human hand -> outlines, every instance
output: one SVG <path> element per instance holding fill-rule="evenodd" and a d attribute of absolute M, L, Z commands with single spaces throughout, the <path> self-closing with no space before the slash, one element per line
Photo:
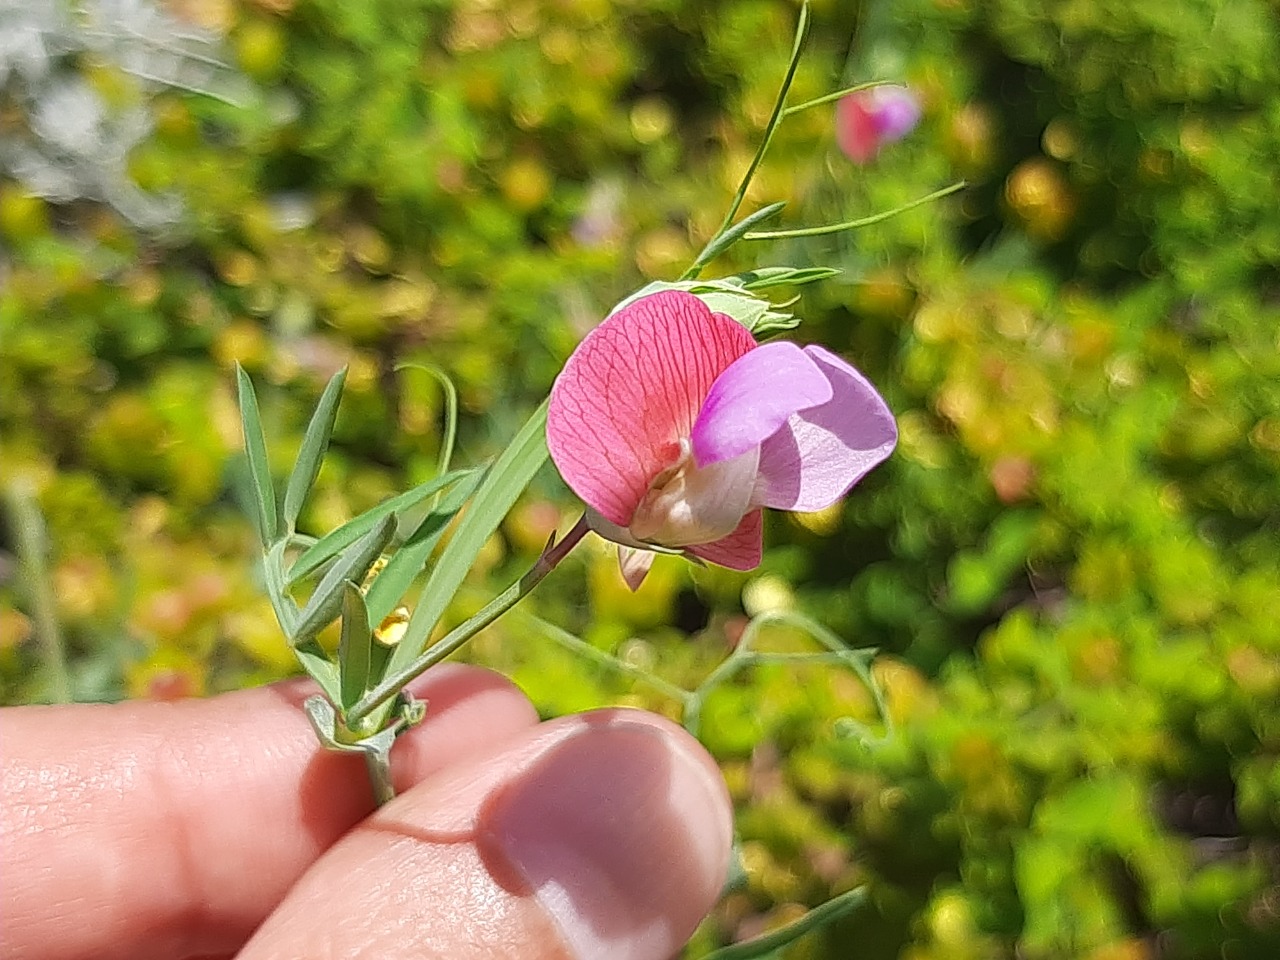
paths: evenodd
<path fill-rule="evenodd" d="M 314 689 L 299 680 L 192 702 L 9 708 L 0 712 L 4 819 L 0 825 L 0 953 L 11 958 L 131 957 L 386 957 L 659 960 L 676 952 L 717 897 L 725 876 L 731 842 L 731 810 L 720 772 L 698 744 L 674 724 L 638 710 L 606 710 L 539 723 L 529 701 L 503 678 L 474 667 L 442 664 L 411 687 L 429 706 L 426 721 L 399 739 L 392 753 L 399 797 L 375 812 L 360 757 L 322 751 L 298 706 Z"/>

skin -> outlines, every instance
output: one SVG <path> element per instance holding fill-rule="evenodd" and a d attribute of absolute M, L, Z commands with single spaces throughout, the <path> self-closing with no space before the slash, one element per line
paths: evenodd
<path fill-rule="evenodd" d="M 539 723 L 530 702 L 505 679 L 477 668 L 448 664 L 430 671 L 413 689 L 429 705 L 427 720 L 399 740 L 392 754 L 398 797 L 375 812 L 360 758 L 321 751 L 298 706 L 313 689 L 300 680 L 203 700 L 57 707 L 18 707 L 0 711 L 0 954 L 10 958 L 397 957 L 660 960 L 675 953 L 718 897 L 730 853 L 731 808 L 719 771 L 700 745 L 672 723 L 642 711 L 606 710 Z"/>

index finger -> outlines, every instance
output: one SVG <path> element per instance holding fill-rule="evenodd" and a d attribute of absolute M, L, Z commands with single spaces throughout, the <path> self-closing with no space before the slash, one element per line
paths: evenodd
<path fill-rule="evenodd" d="M 374 808 L 361 758 L 321 750 L 299 706 L 315 689 L 300 680 L 198 701 L 11 708 L 0 713 L 2 817 L 0 837 L 5 913 L 0 935 L 4 956 L 18 958 L 195 956 L 234 952 L 317 857 Z M 442 664 L 412 688 L 429 702 L 427 720 L 398 741 L 392 759 L 398 790 L 472 753 L 487 750 L 538 721 L 530 702 L 504 678 L 477 668 Z"/>

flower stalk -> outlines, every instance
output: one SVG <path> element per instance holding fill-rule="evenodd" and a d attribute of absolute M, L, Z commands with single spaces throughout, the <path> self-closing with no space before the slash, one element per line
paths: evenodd
<path fill-rule="evenodd" d="M 882 222 L 909 210 L 928 204 L 957 192 L 966 187 L 968 182 L 961 180 L 931 193 L 886 211 L 855 219 L 836 223 L 803 228 L 775 230 L 750 231 L 743 234 L 742 239 L 749 241 L 788 239 L 828 235 L 861 228 Z"/>
<path fill-rule="evenodd" d="M 726 246 L 722 241 L 733 226 L 733 221 L 746 197 L 751 182 L 785 113 L 785 102 L 799 65 L 810 22 L 809 4 L 806 0 L 801 7 L 789 63 L 760 143 L 741 181 L 722 223 L 707 245 L 680 279 L 687 280 L 696 278 L 707 263 Z"/>
<path fill-rule="evenodd" d="M 557 541 L 552 537 L 541 555 L 529 571 L 467 620 L 452 630 L 405 666 L 386 677 L 347 711 L 345 719 L 348 726 L 356 727 L 376 709 L 389 701 L 409 683 L 432 666 L 446 658 L 526 596 L 557 566 L 582 539 L 588 531 L 587 519 L 583 514 L 563 538 Z"/>

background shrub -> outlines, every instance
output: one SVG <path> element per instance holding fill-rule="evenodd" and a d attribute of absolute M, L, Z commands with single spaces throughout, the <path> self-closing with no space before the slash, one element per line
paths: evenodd
<path fill-rule="evenodd" d="M 907 81 L 926 104 L 921 129 L 861 169 L 835 151 L 829 115 L 813 110 L 786 122 L 749 200 L 787 199 L 790 226 L 873 214 L 963 176 L 971 185 L 956 198 L 840 237 L 738 248 L 718 273 L 765 263 L 832 263 L 843 275 L 804 294 L 802 334 L 849 355 L 887 395 L 902 427 L 900 451 L 837 510 L 771 520 L 765 566 L 749 577 L 661 562 L 639 595 L 626 592 L 603 548 L 558 572 L 533 607 L 597 646 L 692 685 L 740 635 L 745 615 L 784 606 L 806 612 L 857 646 L 872 646 L 897 733 L 883 746 L 837 735 L 839 716 L 868 717 L 871 701 L 855 681 L 829 669 L 758 668 L 709 701 L 703 729 L 739 804 L 745 882 L 702 928 L 689 953 L 777 922 L 858 883 L 870 883 L 870 905 L 790 955 L 870 958 L 1267 957 L 1280 951 L 1280 620 L 1280 234 L 1275 159 L 1280 153 L 1280 16 L 1266 0 L 1058 3 L 916 0 L 871 4 L 820 1 L 795 100 L 871 77 Z M 194 6 L 203 34 L 153 10 L 126 40 L 87 29 L 84 20 L 0 8 L 17 37 L 56 38 L 41 49 L 16 43 L 0 67 L 0 421 L 5 489 L 33 488 L 50 534 L 47 576 L 19 574 L 12 512 L 0 587 L 0 696 L 12 703 L 48 697 L 32 612 L 40 590 L 52 591 L 76 697 L 177 696 L 265 681 L 293 668 L 249 565 L 254 537 L 237 504 L 244 474 L 229 369 L 238 360 L 257 377 L 280 474 L 328 374 L 351 366 L 335 447 L 305 520 L 321 530 L 434 471 L 441 401 L 431 378 L 395 369 L 402 360 L 436 363 L 456 379 L 464 405 L 460 455 L 475 463 L 502 448 L 580 337 L 609 306 L 650 279 L 675 277 L 715 228 L 765 121 L 787 54 L 796 7 L 780 0 L 681 3 L 230 0 Z M 477 637 L 469 656 L 510 672 L 548 714 L 619 700 L 669 710 L 660 697 L 573 657 L 514 618 Z M 574 506 L 551 474 L 541 477 L 490 547 L 454 617 L 522 568 Z"/>

